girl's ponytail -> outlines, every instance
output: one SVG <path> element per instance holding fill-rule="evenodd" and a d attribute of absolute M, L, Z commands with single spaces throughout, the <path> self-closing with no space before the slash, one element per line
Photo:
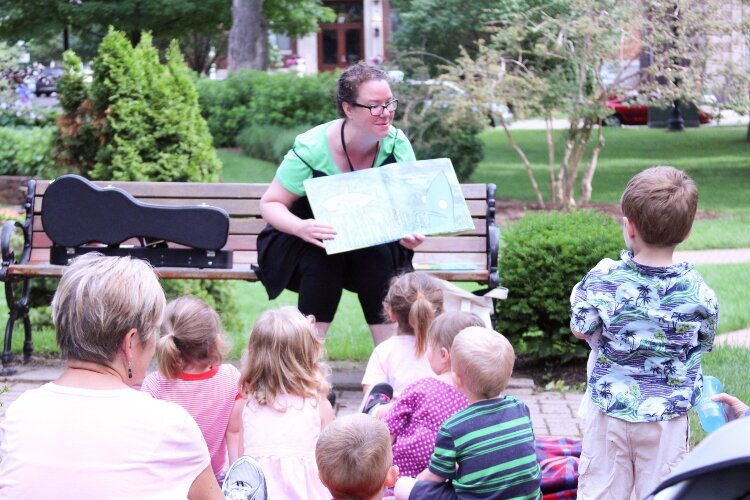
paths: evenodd
<path fill-rule="evenodd" d="M 384 308 L 391 314 L 398 324 L 399 331 L 403 333 L 413 333 L 416 338 L 416 355 L 421 356 L 426 351 L 427 341 L 427 330 L 432 320 L 443 311 L 443 289 L 439 280 L 423 272 L 411 272 L 393 278 L 391 285 L 384 301 Z"/>
<path fill-rule="evenodd" d="M 175 337 L 171 332 L 161 338 L 157 344 L 156 349 L 156 354 L 158 369 L 165 377 L 171 380 L 176 379 L 183 370 L 183 360 L 179 349 L 177 346 Z"/>
<path fill-rule="evenodd" d="M 427 342 L 427 330 L 437 314 L 435 306 L 421 291 L 417 291 L 416 298 L 411 307 L 409 313 L 409 323 L 416 338 L 415 351 L 417 356 L 421 356 L 426 352 Z"/>

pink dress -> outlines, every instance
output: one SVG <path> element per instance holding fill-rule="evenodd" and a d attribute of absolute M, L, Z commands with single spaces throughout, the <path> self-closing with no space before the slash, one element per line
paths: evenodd
<path fill-rule="evenodd" d="M 174 402 L 186 409 L 199 425 L 208 446 L 212 459 L 212 468 L 215 475 L 219 475 L 227 466 L 227 445 L 225 437 L 231 413 L 236 400 L 242 397 L 238 392 L 240 373 L 232 364 L 223 364 L 201 374 L 182 373 L 174 380 L 168 379 L 159 372 L 153 372 L 144 379 L 141 389 L 158 399 Z"/>
<path fill-rule="evenodd" d="M 399 475 L 403 477 L 414 477 L 427 468 L 435 446 L 435 440 L 440 427 L 447 418 L 469 406 L 469 400 L 454 387 L 440 380 L 433 378 L 423 378 L 406 387 L 393 407 L 386 416 L 385 422 L 394 439 L 393 448 L 393 461 L 399 468 Z"/>
<path fill-rule="evenodd" d="M 280 411 L 268 406 L 259 406 L 251 395 L 243 411 L 244 453 L 258 460 L 264 472 L 268 489 L 268 497 L 272 499 L 329 500 L 333 497 L 319 479 L 315 456 L 315 448 L 321 428 L 321 419 L 318 406 L 318 401 L 291 395 L 281 395 L 275 405 L 285 407 L 287 411 Z"/>

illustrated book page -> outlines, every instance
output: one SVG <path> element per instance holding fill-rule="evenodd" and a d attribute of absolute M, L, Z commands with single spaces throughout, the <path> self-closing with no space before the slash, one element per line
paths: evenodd
<path fill-rule="evenodd" d="M 334 239 L 324 241 L 327 253 L 333 254 L 399 240 L 408 235 L 419 233 L 426 235 L 455 233 L 474 229 L 472 219 L 450 159 L 442 158 L 393 164 L 344 174 L 313 178 L 303 182 L 316 220 L 333 226 L 338 233 Z"/>

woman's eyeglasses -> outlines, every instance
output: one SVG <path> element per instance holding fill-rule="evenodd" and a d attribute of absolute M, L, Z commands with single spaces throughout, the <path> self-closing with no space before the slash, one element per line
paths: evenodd
<path fill-rule="evenodd" d="M 394 99 L 382 105 L 363 105 L 355 102 L 351 103 L 354 106 L 369 109 L 370 114 L 373 116 L 378 116 L 382 115 L 385 110 L 387 110 L 392 113 L 397 109 L 398 103 L 398 99 Z"/>

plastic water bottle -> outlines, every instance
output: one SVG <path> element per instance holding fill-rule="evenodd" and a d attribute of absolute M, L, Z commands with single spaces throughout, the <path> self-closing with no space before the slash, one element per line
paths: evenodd
<path fill-rule="evenodd" d="M 723 404 L 712 400 L 712 396 L 723 392 L 723 385 L 718 379 L 712 376 L 703 376 L 703 390 L 701 398 L 697 405 L 697 411 L 702 428 L 709 433 L 717 429 L 726 423 L 726 418 Z"/>

